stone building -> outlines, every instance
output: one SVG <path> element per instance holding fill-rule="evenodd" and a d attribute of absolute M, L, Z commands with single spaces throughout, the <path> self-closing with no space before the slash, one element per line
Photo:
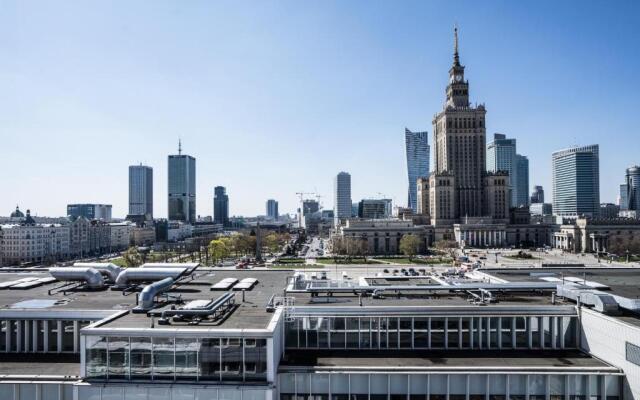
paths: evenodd
<path fill-rule="evenodd" d="M 421 240 L 420 252 L 425 252 L 428 246 L 432 245 L 434 241 L 434 231 L 432 227 L 424 225 L 417 226 L 410 220 L 387 219 L 365 220 L 347 219 L 344 226 L 339 227 L 336 236 L 342 238 L 348 238 L 366 241 L 369 255 L 392 255 L 399 254 L 400 241 L 403 236 L 409 234 L 415 235 Z"/>
<path fill-rule="evenodd" d="M 553 234 L 553 247 L 576 253 L 609 252 L 614 246 L 617 253 L 625 252 L 626 244 L 631 244 L 640 242 L 640 220 L 622 218 L 606 219 L 595 218 L 597 219 L 580 218 L 575 220 L 568 220 L 559 227 L 558 231 Z"/>

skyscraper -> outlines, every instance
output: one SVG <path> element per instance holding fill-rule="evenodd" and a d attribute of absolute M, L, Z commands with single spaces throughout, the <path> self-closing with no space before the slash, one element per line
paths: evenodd
<path fill-rule="evenodd" d="M 149 220 L 153 219 L 153 171 L 151 167 L 140 165 L 129 166 L 129 215 L 143 215 Z"/>
<path fill-rule="evenodd" d="M 626 171 L 625 184 L 621 186 L 621 201 L 620 208 L 626 210 L 631 210 L 640 211 L 640 166 L 630 166 Z M 623 186 L 626 193 L 624 200 L 622 194 Z M 622 202 L 624 201 L 624 209 Z"/>
<path fill-rule="evenodd" d="M 508 172 L 511 190 L 511 205 L 518 205 L 518 199 L 517 166 L 517 158 L 516 139 L 507 139 L 505 134 L 494 133 L 494 140 L 487 144 L 486 158 L 486 169 L 490 172 L 500 172 L 498 171 Z M 528 187 L 525 192 L 528 197 Z"/>
<path fill-rule="evenodd" d="M 351 177 L 349 173 L 345 172 L 341 172 L 335 177 L 334 184 L 334 225 L 336 226 L 351 216 L 352 211 L 351 190 Z"/>
<path fill-rule="evenodd" d="M 216 186 L 214 189 L 214 222 L 218 224 L 222 224 L 224 226 L 229 226 L 229 199 L 226 193 L 226 188 L 221 186 Z"/>
<path fill-rule="evenodd" d="M 279 215 L 278 210 L 278 203 L 277 201 L 273 199 L 269 199 L 266 203 L 266 214 L 269 219 L 278 220 Z"/>
<path fill-rule="evenodd" d="M 544 191 L 542 186 L 536 185 L 535 187 L 534 185 L 534 190 L 531 195 L 530 199 L 530 203 L 533 204 L 540 203 L 544 203 Z"/>
<path fill-rule="evenodd" d="M 552 156 L 553 202 L 553 209 L 554 215 L 571 217 L 576 216 L 598 216 L 600 206 L 599 187 L 599 145 L 590 145 L 588 146 L 571 148 L 554 152 Z"/>
<path fill-rule="evenodd" d="M 515 186 L 516 196 L 516 201 L 511 204 L 517 207 L 529 205 L 529 161 L 527 157 L 516 153 L 516 169 L 515 176 L 516 182 Z"/>
<path fill-rule="evenodd" d="M 196 171 L 195 158 L 191 156 L 182 154 L 181 144 L 179 141 L 178 155 L 168 155 L 168 219 L 193 223 L 196 221 Z"/>
<path fill-rule="evenodd" d="M 428 144 L 428 132 L 413 132 L 405 127 L 405 136 L 406 154 L 408 178 L 408 201 L 407 206 L 411 208 L 413 212 L 417 212 L 417 180 L 421 177 L 427 177 L 429 173 L 429 156 L 430 148 Z"/>

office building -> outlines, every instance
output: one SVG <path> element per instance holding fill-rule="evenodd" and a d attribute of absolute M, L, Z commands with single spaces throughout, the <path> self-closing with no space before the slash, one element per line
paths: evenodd
<path fill-rule="evenodd" d="M 599 185 L 599 149 L 597 144 L 583 147 L 575 147 L 554 152 L 552 156 L 553 202 L 553 209 L 554 215 L 564 217 L 574 217 L 581 216 L 594 217 L 598 216 L 600 206 Z"/>
<path fill-rule="evenodd" d="M 619 185 L 619 189 L 618 204 L 619 206 L 621 211 L 625 211 L 628 210 L 629 204 L 629 187 L 626 183 Z"/>
<path fill-rule="evenodd" d="M 542 186 L 536 185 L 535 187 L 534 185 L 534 190 L 531 195 L 530 202 L 531 204 L 538 203 L 544 203 L 544 190 Z"/>
<path fill-rule="evenodd" d="M 337 226 L 351 216 L 351 209 L 352 205 L 351 194 L 351 177 L 349 173 L 345 172 L 341 172 L 334 178 L 334 226 Z"/>
<path fill-rule="evenodd" d="M 91 220 L 95 219 L 100 220 L 107 222 L 111 221 L 112 217 L 112 205 L 106 204 L 68 204 L 67 207 L 67 216 L 75 218 L 82 217 Z"/>
<path fill-rule="evenodd" d="M 277 201 L 273 199 L 269 199 L 266 203 L 266 214 L 267 218 L 274 220 L 278 220 L 279 216 L 278 209 L 278 203 Z"/>
<path fill-rule="evenodd" d="M 221 224 L 225 227 L 229 226 L 229 198 L 226 192 L 226 188 L 222 186 L 216 186 L 214 189 L 214 198 L 213 202 L 214 212 L 214 223 Z"/>
<path fill-rule="evenodd" d="M 364 199 L 359 202 L 358 217 L 365 219 L 384 219 L 392 217 L 392 199 Z"/>
<path fill-rule="evenodd" d="M 516 139 L 509 139 L 503 134 L 496 133 L 493 140 L 487 144 L 486 161 L 487 171 L 494 173 L 500 171 L 507 172 L 510 180 L 511 198 L 511 205 L 518 205 L 517 166 L 518 160 L 516 150 Z M 527 192 L 528 195 L 528 187 Z"/>
<path fill-rule="evenodd" d="M 2 286 L 22 285 L 22 290 L 3 290 L 0 317 L 6 329 L 0 343 L 4 370 L 0 380 L 0 394 L 7 399 L 108 400 L 157 399 L 275 400 L 314 399 L 393 400 L 466 400 L 506 399 L 519 400 L 632 399 L 640 397 L 640 364 L 635 357 L 640 343 L 640 324 L 627 285 L 640 286 L 639 272 L 628 268 L 557 268 L 485 269 L 457 278 L 462 284 L 449 284 L 450 277 L 435 273 L 429 276 L 403 277 L 402 281 L 364 272 L 347 280 L 318 282 L 312 272 L 219 270 L 190 279 L 201 268 L 196 264 L 145 265 L 163 270 L 163 296 L 147 296 L 140 292 L 122 296 L 123 285 L 137 282 L 134 273 L 114 267 L 103 271 L 85 263 L 68 276 L 57 269 L 22 273 L 0 272 Z M 51 290 L 61 284 L 49 278 L 75 283 L 65 291 Z M 160 278 L 139 283 L 152 293 Z M 38 282 L 25 286 L 24 277 Z M 41 307 L 45 300 L 55 305 Z"/>
<path fill-rule="evenodd" d="M 533 215 L 545 216 L 546 215 L 552 215 L 553 211 L 552 204 L 548 203 L 532 203 L 529 207 L 530 214 Z"/>
<path fill-rule="evenodd" d="M 516 194 L 515 202 L 511 205 L 515 207 L 529 206 L 529 162 L 528 157 L 518 154 L 516 156 L 516 181 L 515 185 L 511 186 L 515 188 Z"/>
<path fill-rule="evenodd" d="M 611 203 L 600 203 L 599 217 L 605 219 L 609 219 L 618 218 L 620 210 L 620 208 L 618 205 Z"/>
<path fill-rule="evenodd" d="M 430 195 L 429 186 L 429 177 L 425 178 L 418 178 L 416 185 L 417 193 L 417 209 L 416 213 L 420 215 L 429 216 L 430 209 L 429 200 Z"/>
<path fill-rule="evenodd" d="M 428 177 L 429 173 L 429 166 L 430 148 L 428 142 L 428 132 L 413 132 L 405 127 L 405 136 L 406 158 L 408 178 L 408 198 L 407 207 L 411 208 L 415 214 L 417 211 L 417 186 L 416 188 L 417 179 L 423 177 Z"/>
<path fill-rule="evenodd" d="M 626 169 L 625 183 L 620 186 L 620 210 L 627 210 L 640 211 L 640 166 L 633 166 Z"/>
<path fill-rule="evenodd" d="M 169 220 L 180 221 L 191 223 L 196 222 L 196 162 L 195 158 L 189 155 L 182 154 L 181 143 L 179 143 L 178 155 L 168 155 L 168 214 Z"/>
<path fill-rule="evenodd" d="M 145 219 L 149 220 L 153 220 L 153 168 L 141 164 L 139 165 L 129 166 L 129 215 L 136 216 L 145 216 Z"/>

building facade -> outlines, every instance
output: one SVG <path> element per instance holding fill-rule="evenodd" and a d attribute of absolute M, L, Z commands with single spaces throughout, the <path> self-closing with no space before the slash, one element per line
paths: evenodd
<path fill-rule="evenodd" d="M 349 173 L 345 172 L 339 172 L 334 180 L 334 226 L 337 226 L 345 221 L 346 219 L 351 217 L 351 208 L 352 204 L 351 195 L 351 177 Z"/>
<path fill-rule="evenodd" d="M 611 252 L 622 256 L 627 250 L 632 249 L 640 243 L 640 220 L 624 218 L 579 218 L 574 220 L 570 219 L 564 221 L 553 235 L 553 247 L 574 253 L 592 253 Z"/>
<path fill-rule="evenodd" d="M 370 255 L 393 255 L 400 254 L 400 242 L 403 236 L 409 234 L 417 236 L 420 241 L 419 253 L 423 253 L 434 241 L 434 235 L 433 228 L 429 226 L 415 226 L 411 220 L 383 219 L 369 220 L 351 219 L 347 219 L 344 225 L 339 227 L 335 236 L 344 239 L 349 239 L 365 243 L 366 247 L 366 253 Z"/>
<path fill-rule="evenodd" d="M 110 222 L 112 218 L 112 205 L 106 204 L 68 204 L 67 207 L 67 216 L 75 218 L 79 217 L 83 217 L 90 220 L 102 220 L 106 222 Z"/>
<path fill-rule="evenodd" d="M 423 177 L 418 179 L 416 184 L 417 200 L 417 214 L 426 216 L 428 220 L 429 218 L 430 208 L 429 197 L 430 199 L 429 182 L 429 177 Z"/>
<path fill-rule="evenodd" d="M 619 204 L 621 210 L 627 210 L 640 211 L 640 166 L 633 166 L 626 169 L 625 183 L 620 186 L 620 200 Z"/>
<path fill-rule="evenodd" d="M 196 159 L 191 156 L 182 154 L 181 146 L 179 146 L 178 155 L 168 155 L 168 216 L 169 220 L 181 221 L 191 223 L 196 222 Z"/>
<path fill-rule="evenodd" d="M 531 204 L 540 203 L 544 203 L 544 190 L 542 186 L 536 185 L 531 195 L 530 202 Z"/>
<path fill-rule="evenodd" d="M 515 202 L 512 202 L 512 206 L 518 207 L 523 206 L 529 206 L 529 162 L 528 157 L 518 154 L 516 156 L 516 171 L 515 175 L 516 183 L 512 184 L 512 188 L 515 188 L 516 194 Z"/>
<path fill-rule="evenodd" d="M 581 216 L 594 217 L 598 216 L 600 204 L 599 188 L 599 145 L 581 146 L 555 152 L 552 155 L 553 201 L 553 209 L 554 215 L 565 217 L 577 217 Z"/>
<path fill-rule="evenodd" d="M 407 207 L 411 208 L 415 214 L 417 211 L 417 194 L 416 185 L 418 178 L 424 177 L 428 177 L 430 170 L 429 162 L 430 160 L 430 147 L 428 143 L 428 132 L 413 132 L 405 127 L 405 140 L 406 158 L 408 178 L 408 194 Z"/>
<path fill-rule="evenodd" d="M 392 216 L 392 199 L 364 199 L 359 202 L 358 215 L 359 218 L 368 219 L 386 219 Z"/>
<path fill-rule="evenodd" d="M 226 188 L 221 186 L 216 186 L 214 189 L 214 198 L 213 202 L 214 218 L 214 223 L 221 224 L 226 227 L 229 226 L 229 198 L 226 192 Z"/>
<path fill-rule="evenodd" d="M 153 168 L 142 165 L 129 166 L 129 215 L 143 215 L 148 221 L 153 219 Z"/>
<path fill-rule="evenodd" d="M 269 199 L 266 203 L 266 214 L 267 218 L 274 220 L 278 220 L 279 216 L 278 207 L 278 203 L 277 201 L 273 199 Z"/>
<path fill-rule="evenodd" d="M 517 156 L 516 139 L 507 138 L 504 134 L 495 133 L 492 141 L 487 144 L 486 165 L 487 171 L 495 173 L 500 171 L 507 172 L 510 180 L 511 196 L 511 204 L 518 205 L 518 185 L 517 180 L 518 176 L 517 172 L 518 160 Z"/>

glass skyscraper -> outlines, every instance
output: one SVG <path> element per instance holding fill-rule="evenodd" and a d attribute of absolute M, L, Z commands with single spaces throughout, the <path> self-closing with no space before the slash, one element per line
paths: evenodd
<path fill-rule="evenodd" d="M 509 176 L 509 182 L 511 190 L 511 205 L 518 205 L 518 196 L 517 175 L 516 170 L 517 166 L 516 139 L 507 139 L 505 134 L 494 133 L 494 140 L 487 144 L 486 157 L 486 169 L 490 172 L 496 172 L 501 171 L 508 172 Z"/>
<path fill-rule="evenodd" d="M 168 216 L 169 220 L 175 220 L 193 223 L 196 221 L 196 173 L 195 158 L 191 156 L 181 154 L 181 150 L 179 150 L 179 155 L 168 155 Z"/>
<path fill-rule="evenodd" d="M 145 215 L 149 220 L 153 218 L 153 168 L 142 165 L 129 166 L 129 215 Z"/>
<path fill-rule="evenodd" d="M 216 186 L 214 189 L 214 222 L 218 224 L 222 224 L 224 226 L 229 226 L 229 199 L 226 193 L 226 188 L 221 186 Z"/>
<path fill-rule="evenodd" d="M 428 144 L 428 132 L 413 132 L 405 127 L 405 139 L 407 163 L 408 181 L 408 199 L 407 206 L 411 208 L 415 214 L 417 211 L 417 180 L 421 177 L 427 177 L 429 174 L 429 166 L 430 148 Z"/>
<path fill-rule="evenodd" d="M 529 205 L 529 196 L 528 192 L 529 188 L 529 161 L 527 157 L 522 155 L 516 154 L 516 183 L 515 187 L 516 195 L 516 202 L 511 204 L 517 207 L 521 206 L 525 206 Z"/>
<path fill-rule="evenodd" d="M 351 188 L 351 177 L 349 173 L 345 172 L 341 172 L 335 177 L 334 186 L 334 222 L 336 226 L 347 218 L 350 218 L 352 213 Z"/>
<path fill-rule="evenodd" d="M 586 216 L 595 217 L 599 215 L 600 202 L 599 193 L 599 145 L 590 145 L 582 147 L 576 147 L 558 151 L 552 154 L 553 202 L 553 209 L 554 215 L 571 217 L 576 216 Z"/>

